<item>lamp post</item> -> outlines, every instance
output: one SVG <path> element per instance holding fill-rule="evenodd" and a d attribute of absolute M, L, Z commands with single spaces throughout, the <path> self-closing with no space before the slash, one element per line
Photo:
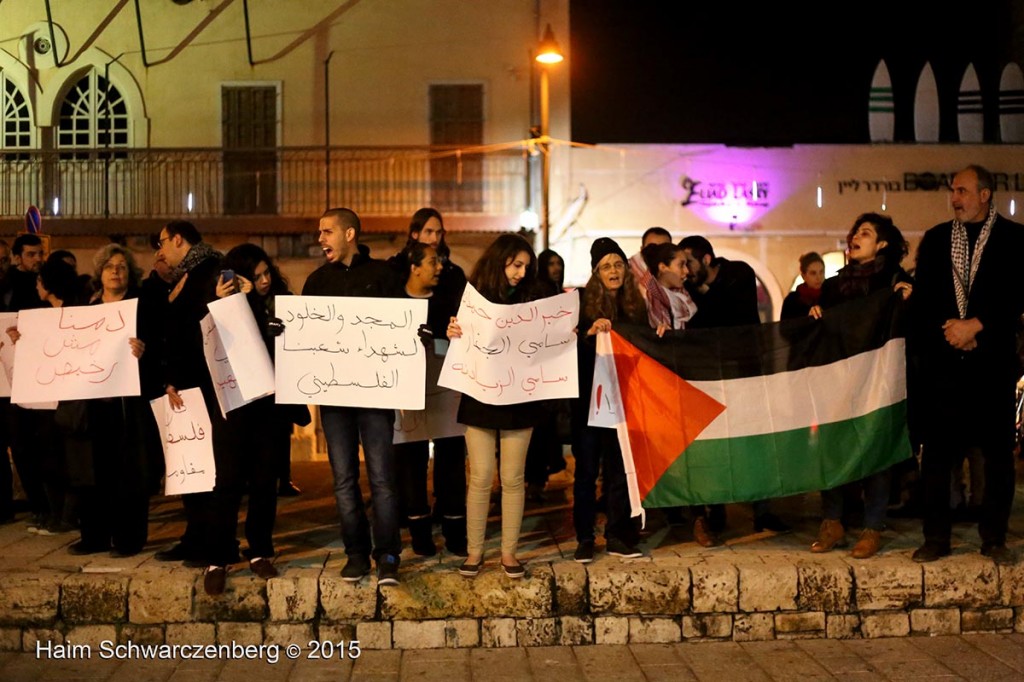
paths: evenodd
<path fill-rule="evenodd" d="M 564 58 L 552 31 L 551 24 L 547 25 L 535 58 L 540 65 L 540 136 L 536 141 L 540 148 L 542 160 L 541 181 L 541 227 L 543 247 L 546 251 L 549 247 L 549 201 L 550 179 L 550 116 L 549 79 L 548 66 L 562 62 Z"/>

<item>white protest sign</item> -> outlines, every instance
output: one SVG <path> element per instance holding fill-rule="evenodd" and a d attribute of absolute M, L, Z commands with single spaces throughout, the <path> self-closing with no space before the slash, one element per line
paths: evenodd
<path fill-rule="evenodd" d="M 11 382 L 13 370 L 15 345 L 6 332 L 8 328 L 17 327 L 18 313 L 0 313 L 0 397 L 11 397 Z"/>
<path fill-rule="evenodd" d="M 426 322 L 427 304 L 426 300 L 317 296 L 282 296 L 275 299 L 276 315 L 284 322 L 285 330 L 276 340 L 276 402 L 392 409 L 424 409 L 425 349 L 417 334 L 418 327 Z"/>
<path fill-rule="evenodd" d="M 15 348 L 15 370 L 12 382 L 12 402 L 20 404 L 52 401 L 140 395 L 138 360 L 132 355 L 129 340 L 136 335 L 137 298 L 124 301 L 98 305 L 24 310 L 19 313 L 18 326 L 20 338 Z"/>
<path fill-rule="evenodd" d="M 451 388 L 487 404 L 504 405 L 549 399 L 577 397 L 579 392 L 575 327 L 579 317 L 579 293 L 574 291 L 521 304 L 503 305 L 489 302 L 471 286 L 467 284 L 457 317 L 463 336 L 452 340 L 439 380 L 439 385 Z"/>
<path fill-rule="evenodd" d="M 245 295 L 238 293 L 208 304 L 208 308 L 216 326 L 223 350 L 227 358 L 240 394 L 248 402 L 274 393 L 274 370 L 272 361 Z"/>
<path fill-rule="evenodd" d="M 589 405 L 588 425 L 593 427 L 616 428 L 625 422 L 625 417 L 611 339 L 610 332 L 599 332 L 596 338 L 596 354 L 592 387 Z"/>
<path fill-rule="evenodd" d="M 213 491 L 217 479 L 213 451 L 211 422 L 200 388 L 189 388 L 178 393 L 185 405 L 177 409 L 172 408 L 168 396 L 152 400 L 150 404 L 158 426 L 165 459 L 165 495 L 174 495 Z"/>
<path fill-rule="evenodd" d="M 427 374 L 425 404 L 425 410 L 396 410 L 393 442 L 396 444 L 465 435 L 465 425 L 459 424 L 456 420 L 460 397 L 460 393 L 436 385 L 443 362 L 443 355 L 439 356 L 432 352 L 427 352 Z"/>
<path fill-rule="evenodd" d="M 242 406 L 247 403 L 240 390 L 231 365 L 224 350 L 222 341 L 212 315 L 208 313 L 200 322 L 203 339 L 203 346 L 204 354 L 222 416 L 226 419 L 227 412 Z"/>

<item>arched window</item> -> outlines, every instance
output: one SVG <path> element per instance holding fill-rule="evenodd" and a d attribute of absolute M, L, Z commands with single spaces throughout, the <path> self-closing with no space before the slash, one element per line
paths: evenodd
<path fill-rule="evenodd" d="M 129 114 L 126 102 L 120 91 L 96 70 L 92 69 L 69 89 L 61 104 L 57 135 L 57 146 L 61 149 L 97 149 L 129 146 Z"/>
<path fill-rule="evenodd" d="M 0 132 L 0 148 L 7 149 L 27 149 L 33 147 L 33 128 L 27 99 L 15 83 L 8 79 L 3 70 L 0 70 Z"/>

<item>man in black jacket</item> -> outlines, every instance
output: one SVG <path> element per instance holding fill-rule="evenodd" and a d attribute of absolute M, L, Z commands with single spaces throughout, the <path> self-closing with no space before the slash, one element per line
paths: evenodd
<path fill-rule="evenodd" d="M 924 235 L 918 249 L 914 292 L 910 299 L 912 318 L 911 351 L 921 368 L 919 394 L 909 398 L 922 401 L 914 413 L 921 414 L 922 470 L 925 488 L 924 544 L 912 555 L 915 561 L 928 562 L 950 554 L 951 514 L 949 499 L 951 469 L 969 449 L 976 448 L 982 455 L 985 482 L 979 524 L 982 554 L 1002 565 L 1013 564 L 1015 556 L 1005 543 L 1015 481 L 1013 450 L 1015 411 L 1015 384 L 1022 371 L 1016 351 L 1016 337 L 1024 307 L 1024 283 L 1018 261 L 1024 250 L 1024 227 L 997 214 L 993 201 L 994 181 L 990 172 L 972 164 L 957 174 L 951 184 L 954 220 L 935 226 Z"/>
<path fill-rule="evenodd" d="M 378 585 L 398 585 L 398 568 L 401 549 L 395 458 L 393 444 L 394 410 L 346 406 L 321 406 L 320 414 L 335 482 L 334 491 L 340 517 L 342 537 L 348 560 L 341 573 L 343 580 L 356 582 L 371 572 L 370 555 L 377 561 Z M 348 208 L 332 208 L 325 212 L 319 222 L 319 243 L 327 259 L 326 263 L 311 274 L 303 287 L 302 295 L 374 297 L 401 297 L 405 285 L 396 272 L 383 261 L 370 258 L 368 248 L 358 243 L 361 226 L 358 216 Z M 372 538 L 359 484 L 359 443 L 362 443 L 374 508 Z"/>

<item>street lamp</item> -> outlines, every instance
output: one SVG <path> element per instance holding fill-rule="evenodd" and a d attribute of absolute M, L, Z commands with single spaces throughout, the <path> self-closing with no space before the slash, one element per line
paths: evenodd
<path fill-rule="evenodd" d="M 546 251 L 549 247 L 549 197 L 550 175 L 550 130 L 549 74 L 548 69 L 549 65 L 560 63 L 564 58 L 552 31 L 551 25 L 548 23 L 537 52 L 535 59 L 540 65 L 540 136 L 537 141 L 542 156 L 541 187 L 541 226 L 543 247 Z"/>

